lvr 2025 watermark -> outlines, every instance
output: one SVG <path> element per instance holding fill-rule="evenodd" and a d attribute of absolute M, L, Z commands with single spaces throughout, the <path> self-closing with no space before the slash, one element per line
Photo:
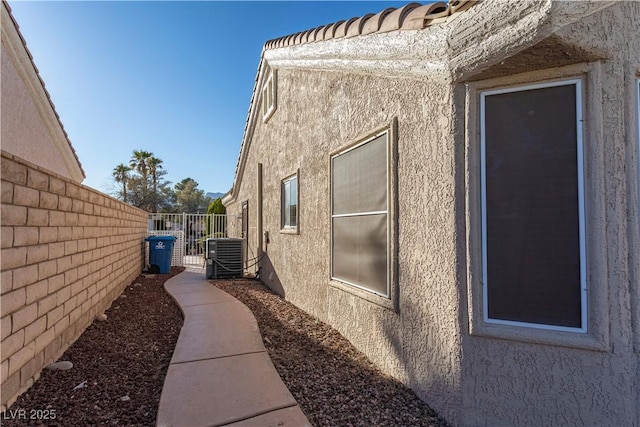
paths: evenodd
<path fill-rule="evenodd" d="M 17 409 L 7 409 L 2 415 L 1 419 L 4 420 L 55 420 L 57 415 L 55 409 L 25 409 L 19 408 Z"/>

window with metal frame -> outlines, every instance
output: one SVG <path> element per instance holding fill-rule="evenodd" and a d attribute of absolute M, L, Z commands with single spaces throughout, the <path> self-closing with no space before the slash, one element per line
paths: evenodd
<path fill-rule="evenodd" d="M 331 220 L 332 232 L 331 275 L 332 279 L 369 291 L 381 296 L 390 297 L 389 248 L 389 210 L 388 206 L 389 178 L 389 129 L 365 140 L 331 157 Z"/>
<path fill-rule="evenodd" d="M 298 223 L 298 173 L 282 181 L 281 188 L 281 228 L 287 230 L 296 230 Z"/>
<path fill-rule="evenodd" d="M 480 94 L 483 307 L 485 322 L 575 332 L 587 332 L 587 300 L 584 191 L 583 184 L 582 81 L 575 79 L 511 88 L 485 91 Z"/>

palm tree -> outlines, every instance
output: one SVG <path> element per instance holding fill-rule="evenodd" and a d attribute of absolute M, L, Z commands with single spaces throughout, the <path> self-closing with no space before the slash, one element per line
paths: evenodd
<path fill-rule="evenodd" d="M 132 169 L 132 168 L 121 163 L 115 167 L 113 171 L 113 175 L 116 181 L 117 182 L 122 183 L 122 190 L 123 200 L 126 204 L 127 200 L 127 182 L 129 178 L 129 173 Z"/>
<path fill-rule="evenodd" d="M 157 212 L 157 201 L 158 197 L 157 188 L 157 180 L 159 173 L 163 169 L 162 165 L 163 161 L 160 159 L 152 156 L 147 160 L 147 164 L 152 181 L 152 208 L 153 212 Z"/>
<path fill-rule="evenodd" d="M 149 167 L 148 165 L 149 159 L 153 157 L 153 153 L 147 151 L 139 150 L 134 150 L 132 157 L 130 160 L 130 167 L 136 170 L 141 175 L 142 179 L 142 192 L 143 204 L 147 203 L 148 183 L 148 175 Z"/>

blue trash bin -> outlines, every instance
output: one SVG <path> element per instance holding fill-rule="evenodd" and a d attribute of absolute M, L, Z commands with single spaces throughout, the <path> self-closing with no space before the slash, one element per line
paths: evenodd
<path fill-rule="evenodd" d="M 149 265 L 153 267 L 154 265 L 158 267 L 160 274 L 166 274 L 170 272 L 173 246 L 176 239 L 174 236 L 150 236 L 145 239 L 145 241 L 149 242 Z"/>

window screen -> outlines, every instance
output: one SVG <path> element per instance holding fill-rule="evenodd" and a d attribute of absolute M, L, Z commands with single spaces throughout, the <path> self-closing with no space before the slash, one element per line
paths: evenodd
<path fill-rule="evenodd" d="M 389 296 L 388 275 L 388 210 L 387 206 L 388 188 L 388 135 L 385 133 L 372 140 L 332 158 L 331 167 L 332 191 L 332 278 L 361 287 L 385 296 Z"/>
<path fill-rule="evenodd" d="M 483 208 L 484 214 L 483 249 L 488 318 L 519 322 L 577 328 L 582 327 L 582 311 L 583 303 L 581 267 L 581 202 L 579 181 L 581 177 L 577 102 L 579 82 L 499 93 L 484 93 L 483 98 L 484 121 L 483 150 Z"/>

